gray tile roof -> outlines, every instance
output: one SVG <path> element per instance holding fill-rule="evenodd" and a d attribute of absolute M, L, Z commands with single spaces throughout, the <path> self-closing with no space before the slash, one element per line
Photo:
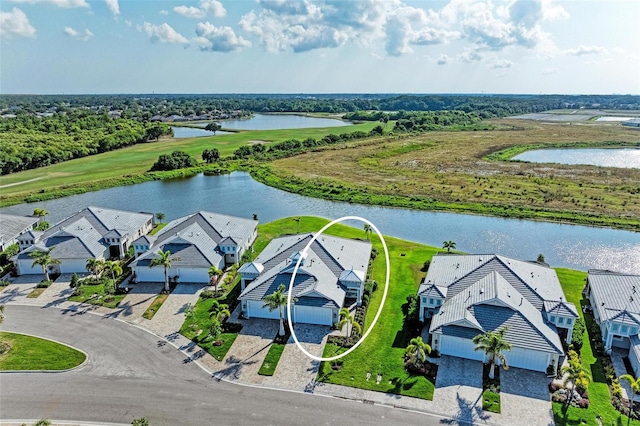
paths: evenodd
<path fill-rule="evenodd" d="M 638 360 L 640 360 L 640 339 L 637 335 L 634 335 L 630 336 L 630 343 L 631 347 L 630 348 L 633 352 Z"/>
<path fill-rule="evenodd" d="M 588 283 L 599 317 L 601 321 L 608 321 L 614 319 L 617 321 L 631 325 L 640 324 L 640 275 L 634 275 L 598 270 L 590 270 L 588 273 Z"/>
<path fill-rule="evenodd" d="M 90 206 L 59 222 L 47 230 L 44 234 L 42 238 L 46 238 L 64 228 L 74 227 L 77 221 L 83 218 L 102 236 L 115 229 L 131 234 L 141 228 L 148 220 L 153 219 L 153 215 L 146 213 L 138 213 L 99 207 Z"/>
<path fill-rule="evenodd" d="M 40 218 L 31 216 L 20 216 L 4 214 L 0 213 L 0 242 L 4 241 L 7 242 L 12 240 L 33 226 L 37 224 Z"/>
<path fill-rule="evenodd" d="M 347 268 L 367 271 L 372 246 L 370 242 L 357 241 L 337 237 L 321 235 L 309 248 L 296 276 L 292 293 L 299 298 L 299 304 L 312 303 L 309 299 L 322 299 L 326 303 L 336 307 L 342 307 L 346 293 L 339 284 L 339 278 Z M 259 300 L 276 290 L 280 282 L 288 288 L 295 265 L 295 259 L 312 238 L 314 234 L 302 234 L 276 238 L 269 243 L 255 261 L 265 267 L 261 275 L 248 285 L 239 298 L 249 300 Z M 320 302 L 315 300 L 312 306 L 317 306 Z"/>
<path fill-rule="evenodd" d="M 570 316 L 574 318 L 578 318 L 579 316 L 576 306 L 573 303 L 564 301 L 544 301 L 544 311 L 548 313 L 553 314 L 565 316 Z"/>
<path fill-rule="evenodd" d="M 144 240 L 140 238 L 134 242 L 139 244 L 149 240 L 150 246 L 149 250 L 132 262 L 131 266 L 148 266 L 152 259 L 157 258 L 159 250 L 168 251 L 180 259 L 172 262 L 172 267 L 178 268 L 182 267 L 207 268 L 213 265 L 218 266 L 222 261 L 224 253 L 220 251 L 219 245 L 222 241 L 232 239 L 240 245 L 245 243 L 251 238 L 257 226 L 258 221 L 203 211 L 182 217 L 170 222 L 157 234 Z"/>
<path fill-rule="evenodd" d="M 455 333 L 461 334 L 460 327 L 469 329 L 463 333 L 476 335 L 491 330 L 495 330 L 507 325 L 509 329 L 506 339 L 515 346 L 530 349 L 558 353 L 562 353 L 562 346 L 555 327 L 544 320 L 541 311 L 544 305 L 541 294 L 548 295 L 559 294 L 558 301 L 563 297 L 559 282 L 554 271 L 551 275 L 545 266 L 494 255 L 446 255 L 433 257 L 425 282 L 420 287 L 421 295 L 437 290 L 437 286 L 448 287 L 446 298 L 438 313 L 433 317 L 430 328 L 430 332 L 438 331 L 446 333 L 455 325 Z M 527 275 L 522 279 L 514 270 Z M 572 308 L 567 304 L 567 310 Z"/>

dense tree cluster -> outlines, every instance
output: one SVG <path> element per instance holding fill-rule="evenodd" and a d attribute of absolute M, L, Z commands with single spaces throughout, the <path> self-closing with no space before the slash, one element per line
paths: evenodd
<path fill-rule="evenodd" d="M 67 114 L 56 113 L 45 117 L 22 113 L 12 118 L 0 118 L 0 173 L 5 174 L 40 167 L 80 157 L 109 151 L 149 140 L 157 140 L 161 135 L 172 134 L 172 128 L 163 124 L 153 124 L 118 118 L 112 118 L 105 114 L 94 114 L 88 111 L 77 110 Z"/>
<path fill-rule="evenodd" d="M 154 164 L 151 169 L 151 171 L 165 171 L 191 167 L 195 166 L 198 162 L 188 154 L 182 151 L 175 151 L 170 154 L 166 154 L 160 155 L 158 159 Z"/>
<path fill-rule="evenodd" d="M 220 154 L 218 149 L 216 148 L 212 148 L 214 149 L 205 149 L 202 154 L 202 159 L 208 163 L 212 163 L 218 161 L 220 158 Z"/>

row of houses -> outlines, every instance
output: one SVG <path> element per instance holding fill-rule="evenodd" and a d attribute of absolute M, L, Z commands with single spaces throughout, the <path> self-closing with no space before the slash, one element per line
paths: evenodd
<path fill-rule="evenodd" d="M 89 207 L 42 232 L 27 229 L 17 237 L 21 252 L 13 259 L 20 274 L 42 273 L 39 266 L 33 267 L 32 251 L 54 249 L 53 256 L 61 261 L 59 265 L 50 265 L 51 271 L 60 273 L 85 272 L 87 259 L 119 258 L 132 248 L 136 259 L 130 264 L 137 281 L 164 282 L 164 269 L 149 266 L 160 250 L 171 252 L 173 260 L 168 274 L 178 282 L 209 283 L 209 267 L 215 266 L 221 269 L 233 264 L 238 264 L 241 281 L 240 307 L 245 318 L 278 318 L 279 313 L 263 307 L 265 296 L 277 290 L 280 285 L 289 286 L 295 266 L 299 265 L 294 282 L 292 320 L 297 323 L 331 325 L 339 321 L 339 309 L 361 303 L 372 250 L 371 242 L 309 233 L 283 236 L 273 239 L 253 261 L 241 264 L 242 257 L 251 247 L 257 236 L 257 221 L 202 211 L 171 221 L 156 235 L 148 235 L 153 226 L 153 214 Z M 519 260 L 495 254 L 442 254 L 434 255 L 427 273 L 418 290 L 419 318 L 425 325 L 432 348 L 442 354 L 483 361 L 484 353 L 476 350 L 472 340 L 476 335 L 507 327 L 505 339 L 512 344 L 512 350 L 505 354 L 510 366 L 544 372 L 551 366 L 556 372 L 563 359 L 579 313 L 577 307 L 566 299 L 555 271 L 544 263 Z M 590 270 L 584 292 L 601 329 L 605 350 L 619 348 L 627 354 L 636 374 L 640 375 L 640 283 L 640 276 L 596 270 Z M 4 231 L 5 216 L 0 216 Z"/>

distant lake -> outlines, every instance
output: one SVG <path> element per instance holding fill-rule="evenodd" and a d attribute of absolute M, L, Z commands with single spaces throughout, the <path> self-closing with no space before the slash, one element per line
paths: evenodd
<path fill-rule="evenodd" d="M 572 165 L 591 165 L 605 167 L 632 168 L 640 168 L 640 149 L 544 149 L 542 150 L 531 150 L 513 157 L 514 160 L 525 161 L 535 163 L 554 163 Z"/>
<path fill-rule="evenodd" d="M 174 138 L 188 138 L 208 136 L 214 136 L 213 132 L 202 129 L 187 127 L 182 127 L 172 126 L 174 133 Z M 231 132 L 216 131 L 215 135 L 229 134 Z"/>

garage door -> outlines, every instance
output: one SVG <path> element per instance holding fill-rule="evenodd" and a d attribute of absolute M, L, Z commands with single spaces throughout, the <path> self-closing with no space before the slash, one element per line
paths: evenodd
<path fill-rule="evenodd" d="M 537 371 L 545 372 L 549 362 L 549 356 L 547 353 L 515 347 L 510 351 L 504 352 L 504 354 L 510 367 L 514 367 Z"/>
<path fill-rule="evenodd" d="M 475 346 L 471 340 L 457 337 L 447 336 L 442 336 L 440 339 L 440 352 L 441 354 L 482 361 L 484 360 L 484 353 L 480 351 L 475 351 Z"/>
<path fill-rule="evenodd" d="M 263 302 L 261 301 L 248 301 L 247 306 L 248 316 L 251 317 L 265 318 L 274 319 L 280 319 L 278 308 L 270 312 L 268 308 L 262 308 Z M 286 316 L 286 310 L 283 310 L 283 316 L 287 317 Z"/>
<path fill-rule="evenodd" d="M 164 273 L 164 268 L 160 266 L 155 267 L 151 268 L 145 266 L 141 266 L 136 268 L 136 280 L 139 282 L 165 282 Z M 171 276 L 171 274 L 168 275 Z"/>
<path fill-rule="evenodd" d="M 208 270 L 202 269 L 182 268 L 176 271 L 179 276 L 179 281 L 182 283 L 200 283 L 207 284 L 209 281 Z"/>
<path fill-rule="evenodd" d="M 324 325 L 333 325 L 332 309 L 304 306 L 294 306 L 294 316 L 293 321 L 299 323 L 304 323 Z"/>
<path fill-rule="evenodd" d="M 33 259 L 24 260 L 20 259 L 22 260 L 18 260 L 18 267 L 20 274 L 43 274 L 42 267 L 39 265 L 32 266 L 33 262 Z"/>

